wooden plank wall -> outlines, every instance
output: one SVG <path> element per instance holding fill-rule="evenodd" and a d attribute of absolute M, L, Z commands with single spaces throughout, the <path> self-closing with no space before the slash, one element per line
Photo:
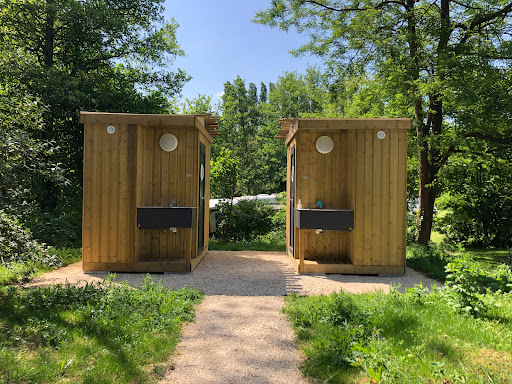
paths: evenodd
<path fill-rule="evenodd" d="M 135 209 L 135 196 L 134 192 L 136 173 L 136 138 L 132 133 L 136 127 L 128 124 L 115 124 L 116 132 L 112 135 L 107 133 L 106 128 L 109 124 L 86 124 L 84 131 L 84 201 L 83 224 L 83 256 L 84 270 L 88 263 L 102 264 L 107 263 L 133 263 L 135 258 L 133 229 L 136 225 L 136 219 L 133 213 Z"/>
<path fill-rule="evenodd" d="M 373 129 L 355 130 L 356 153 L 355 170 L 355 183 L 356 191 L 355 198 L 354 248 L 352 261 L 354 265 L 385 266 L 405 266 L 406 202 L 406 165 L 407 131 L 402 129 L 392 129 L 384 130 L 386 136 L 382 140 L 377 137 L 377 130 Z"/>
<path fill-rule="evenodd" d="M 189 126 L 156 126 L 121 123 L 112 124 L 117 128 L 114 134 L 107 134 L 106 127 L 111 124 L 101 123 L 86 123 L 84 129 L 84 201 L 83 224 L 83 262 L 84 270 L 115 270 L 117 264 L 123 270 L 138 270 L 128 266 L 141 262 L 181 262 L 190 264 L 190 255 L 197 255 L 197 226 L 193 229 L 178 228 L 177 232 L 154 230 L 138 230 L 136 224 L 136 206 L 168 206 L 174 197 L 177 206 L 197 206 L 198 192 L 198 130 Z M 178 138 L 178 145 L 176 150 L 167 153 L 159 148 L 159 138 L 166 133 L 172 133 Z M 210 153 L 210 145 L 206 140 L 208 160 Z"/>
<path fill-rule="evenodd" d="M 389 124 L 389 129 L 379 126 L 387 134 L 383 140 L 379 139 L 375 127 L 359 127 L 355 129 L 335 129 L 325 130 L 312 126 L 298 131 L 288 146 L 288 163 L 290 159 L 291 146 L 296 145 L 296 202 L 300 199 L 304 208 L 313 208 L 317 200 L 322 200 L 328 209 L 354 209 L 354 230 L 350 232 L 325 231 L 319 235 L 313 230 L 299 230 L 295 228 L 295 258 L 303 253 L 305 261 L 314 261 L 320 264 L 353 264 L 346 273 L 355 273 L 364 266 L 381 269 L 363 269 L 368 273 L 399 273 L 395 266 L 405 267 L 406 203 L 406 164 L 407 130 L 394 128 L 393 122 L 380 121 L 380 125 Z M 323 135 L 331 137 L 334 142 L 333 150 L 328 154 L 320 154 L 315 147 L 316 140 Z M 340 266 L 331 272 L 345 272 Z M 307 269 L 313 272 L 314 266 L 309 265 Z M 287 209 L 293 209 L 287 202 Z M 290 177 L 290 169 L 288 169 L 288 181 Z M 323 267 L 317 267 L 324 271 L 328 271 Z M 290 224 L 287 216 L 287 229 Z"/>
<path fill-rule="evenodd" d="M 301 200 L 303 208 L 314 208 L 317 201 L 321 200 L 327 208 L 336 209 L 354 209 L 354 198 L 355 190 L 354 186 L 355 136 L 354 131 L 345 130 L 327 131 L 314 130 L 316 131 L 299 131 L 296 136 L 296 201 Z M 305 260 L 313 260 L 325 263 L 350 263 L 352 255 L 352 237 L 351 232 L 325 231 L 321 234 L 316 234 L 314 230 L 301 230 L 295 229 L 296 247 L 296 256 L 303 252 Z M 316 149 L 316 140 L 325 134 L 334 140 L 333 150 L 327 154 L 321 154 Z"/>
<path fill-rule="evenodd" d="M 139 126 L 138 136 L 137 185 L 136 203 L 138 207 L 149 206 L 169 206 L 171 200 L 175 198 L 175 206 L 197 207 L 198 147 L 197 130 L 190 127 L 160 126 Z M 157 230 L 138 230 L 136 244 L 136 262 L 150 261 L 171 262 L 179 261 L 184 262 L 189 261 L 190 256 L 197 253 L 197 241 L 192 241 L 192 251 L 190 245 L 191 239 L 196 239 L 196 229 L 178 228 L 177 232 Z M 167 133 L 173 133 L 178 140 L 178 146 L 173 152 L 167 152 L 160 149 L 159 142 L 160 136 Z"/>

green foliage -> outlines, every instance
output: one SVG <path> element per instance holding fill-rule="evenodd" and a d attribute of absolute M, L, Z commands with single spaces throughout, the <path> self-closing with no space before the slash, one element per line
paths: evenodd
<path fill-rule="evenodd" d="M 326 73 L 330 80 L 331 103 L 334 114 L 349 117 L 412 117 L 416 132 L 409 134 L 411 157 L 417 157 L 417 163 L 411 162 L 408 187 L 410 197 L 419 192 L 412 186 L 416 180 L 421 191 L 417 225 L 417 241 L 426 246 L 429 242 L 436 198 L 443 180 L 442 171 L 454 153 L 478 153 L 483 142 L 488 154 L 511 147 L 510 111 L 512 75 L 510 70 L 511 46 L 507 38 L 511 30 L 512 9 L 507 3 L 496 1 L 477 1 L 469 5 L 452 0 L 445 0 L 441 6 L 433 6 L 431 1 L 400 1 L 382 2 L 369 0 L 358 3 L 342 0 L 314 1 L 292 0 L 274 0 L 267 9 L 256 14 L 255 22 L 287 31 L 293 29 L 308 36 L 309 40 L 293 52 L 297 55 L 310 54 L 320 57 L 326 66 Z M 509 186 L 501 180 L 496 180 L 496 188 L 505 191 Z M 460 184 L 452 183 L 451 188 L 456 191 Z"/>
<path fill-rule="evenodd" d="M 438 220 L 441 229 L 451 241 L 464 243 L 469 246 L 504 247 L 512 240 L 512 186 L 510 182 L 510 165 L 512 161 L 512 150 L 505 150 L 469 156 L 453 156 L 445 172 L 445 194 L 438 199 L 439 208 L 446 210 L 446 214 Z"/>
<path fill-rule="evenodd" d="M 20 105 L 14 104 L 21 112 L 35 110 L 34 118 L 11 109 L 4 121 L 19 119 L 31 120 L 29 125 L 17 124 L 16 136 L 9 143 L 12 152 L 0 151 L 0 173 L 4 173 L 2 161 L 7 153 L 7 162 L 12 168 L 19 152 L 25 160 L 15 163 L 19 171 L 7 179 L 22 178 L 28 182 L 16 183 L 32 193 L 23 201 L 37 208 L 34 215 L 26 214 L 22 221 L 32 227 L 37 237 L 57 245 L 76 246 L 80 238 L 83 129 L 78 122 L 79 110 L 115 112 L 150 113 L 166 113 L 173 109 L 169 99 L 179 92 L 189 77 L 181 70 L 170 71 L 173 60 L 183 53 L 176 41 L 177 24 L 173 19 L 165 20 L 163 16 L 163 0 L 127 0 L 113 1 L 46 0 L 42 1 L 0 1 L 0 89 L 19 89 Z M 70 185 L 64 185 L 55 175 L 62 175 L 63 168 Z M 46 229 L 43 222 L 51 222 L 54 226 Z M 0 130 L 0 147 L 5 140 Z M 0 191 L 0 200 L 7 191 Z M 47 171 L 33 173 L 34 169 Z M 60 233 L 52 233 L 51 229 L 56 229 Z M 16 184 L 10 182 L 5 188 Z M 24 103 L 29 106 L 20 108 Z"/>
<path fill-rule="evenodd" d="M 0 372 L 0 382 L 16 383 L 35 382 L 67 382 L 71 380 L 87 383 L 104 383 L 108 382 L 125 383 L 156 381 L 163 376 L 166 364 L 178 341 L 181 322 L 194 320 L 193 306 L 202 300 L 203 295 L 197 291 L 189 289 L 174 291 L 167 290 L 147 277 L 140 288 L 136 289 L 108 281 L 102 285 L 70 286 L 55 286 L 26 290 L 11 288 L 0 294 Z"/>
<path fill-rule="evenodd" d="M 512 292 L 512 271 L 509 265 L 502 264 L 491 269 L 484 268 L 473 260 L 468 254 L 461 250 L 451 262 L 446 265 L 446 284 L 454 295 L 449 295 L 451 304 L 460 311 L 468 313 L 476 317 L 488 316 L 488 309 L 486 303 L 486 293 L 495 292 Z"/>
<path fill-rule="evenodd" d="M 508 338 L 512 337 L 510 313 L 497 319 L 476 319 L 456 311 L 451 306 L 449 289 L 434 288 L 432 292 L 418 285 L 402 294 L 395 290 L 388 294 L 372 293 L 353 295 L 342 292 L 328 296 L 299 297 L 295 295 L 287 297 L 285 311 L 294 326 L 306 356 L 303 367 L 304 374 L 312 380 L 327 383 L 352 382 L 398 383 L 429 382 L 486 382 L 487 377 L 476 358 L 484 351 L 494 351 L 498 359 L 485 362 L 487 371 L 496 382 L 505 382 L 512 371 L 512 366 L 506 362 L 512 351 Z M 512 310 L 512 299 L 510 295 L 490 294 L 495 298 L 495 304 L 499 304 L 502 311 Z M 502 360 L 497 355 L 505 356 Z"/>
<path fill-rule="evenodd" d="M 273 229 L 273 221 L 274 211 L 272 207 L 256 199 L 251 200 L 243 200 L 232 206 L 231 217 L 231 221 L 228 232 L 227 239 L 234 241 L 251 241 L 255 240 L 259 237 L 268 233 Z M 218 227 L 218 233 L 223 235 L 227 225 L 231 202 L 229 201 L 221 201 L 218 205 L 219 211 L 223 218 Z"/>
<path fill-rule="evenodd" d="M 409 267 L 424 273 L 429 277 L 442 281 L 446 279 L 447 274 L 445 270 L 446 265 L 452 260 L 452 257 L 445 252 L 442 247 L 431 243 L 429 246 L 426 246 L 414 244 L 409 244 L 407 247 L 407 267 Z"/>
<path fill-rule="evenodd" d="M 17 277 L 22 281 L 27 281 L 31 275 L 35 272 L 38 266 L 55 267 L 61 266 L 62 262 L 52 249 L 34 240 L 29 231 L 23 228 L 17 220 L 0 210 L 0 248 L 1 266 L 5 268 L 3 272 L 5 280 L 10 281 Z"/>

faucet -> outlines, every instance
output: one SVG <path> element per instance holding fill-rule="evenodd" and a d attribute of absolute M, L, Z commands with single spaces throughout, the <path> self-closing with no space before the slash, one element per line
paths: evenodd
<path fill-rule="evenodd" d="M 174 198 L 172 199 L 171 200 L 169 207 L 173 207 L 175 203 L 175 199 Z"/>

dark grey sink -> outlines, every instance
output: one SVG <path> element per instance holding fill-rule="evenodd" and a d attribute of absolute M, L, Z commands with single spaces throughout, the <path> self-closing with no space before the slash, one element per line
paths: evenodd
<path fill-rule="evenodd" d="M 351 231 L 354 226 L 354 210 L 330 209 L 296 209 L 295 218 L 296 227 L 300 229 L 317 229 L 339 231 Z"/>
<path fill-rule="evenodd" d="M 196 207 L 137 207 L 137 227 L 140 229 L 158 229 L 181 228 L 190 228 L 194 226 L 196 221 Z"/>

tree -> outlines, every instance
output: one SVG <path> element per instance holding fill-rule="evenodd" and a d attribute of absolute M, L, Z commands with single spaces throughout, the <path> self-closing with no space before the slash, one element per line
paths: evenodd
<path fill-rule="evenodd" d="M 261 81 L 260 90 L 259 103 L 263 103 L 267 102 L 267 89 L 266 85 L 262 82 Z"/>
<path fill-rule="evenodd" d="M 492 94 L 492 85 L 485 80 L 490 74 L 493 79 L 501 74 L 510 80 L 510 61 L 512 57 L 512 47 L 510 43 L 512 4 L 505 1 L 452 0 L 365 0 L 358 2 L 343 0 L 273 0 L 270 8 L 257 14 L 255 21 L 285 30 L 292 28 L 310 35 L 310 41 L 295 51 L 296 54 L 312 53 L 325 59 L 333 83 L 357 76 L 362 76 L 371 82 L 371 87 L 385 107 L 381 117 L 413 116 L 418 157 L 419 209 L 417 224 L 417 242 L 425 245 L 429 243 L 441 169 L 455 152 L 467 149 L 466 143 L 469 138 L 476 138 L 494 143 L 511 145 L 510 124 L 503 124 L 503 114 L 487 116 L 485 123 L 477 111 L 459 109 L 462 97 L 466 106 L 473 104 L 463 96 L 469 88 L 473 94 L 484 87 L 483 94 Z M 479 103 L 488 104 L 485 110 L 490 108 L 492 100 L 484 100 Z M 510 104 L 506 114 L 510 117 Z M 469 120 L 477 123 L 468 125 Z"/>
<path fill-rule="evenodd" d="M 176 41 L 177 22 L 163 19 L 163 0 L 41 0 L 0 0 L 0 55 L 6 57 L 18 55 L 24 60 L 7 60 L 3 73 L 4 84 L 22 84 L 25 91 L 38 99 L 45 108 L 43 115 L 44 129 L 33 129 L 29 126 L 28 131 L 35 140 L 54 141 L 59 148 L 58 152 L 41 154 L 46 162 L 61 163 L 71 184 L 66 190 L 45 175 L 38 175 L 38 191 L 35 195 L 46 211 L 61 215 L 63 209 L 72 210 L 77 222 L 76 229 L 80 230 L 83 131 L 78 121 L 79 110 L 114 112 L 155 113 L 171 112 L 172 108 L 169 98 L 180 92 L 183 85 L 189 78 L 182 70 L 170 71 L 175 56 L 183 54 Z"/>

